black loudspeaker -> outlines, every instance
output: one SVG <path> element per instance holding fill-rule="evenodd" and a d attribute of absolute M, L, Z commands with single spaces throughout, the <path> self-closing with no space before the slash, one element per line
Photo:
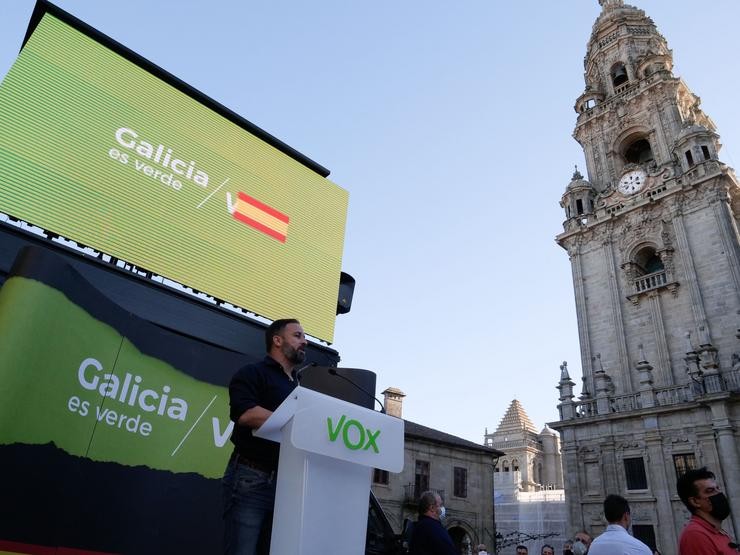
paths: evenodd
<path fill-rule="evenodd" d="M 352 300 L 356 281 L 352 276 L 344 272 L 341 272 L 340 277 L 336 314 L 345 314 L 349 312 L 351 308 Z"/>

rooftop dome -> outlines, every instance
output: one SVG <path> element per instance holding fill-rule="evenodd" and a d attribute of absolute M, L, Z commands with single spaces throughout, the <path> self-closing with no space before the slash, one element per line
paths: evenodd
<path fill-rule="evenodd" d="M 582 174 L 578 171 L 577 166 L 570 182 L 567 186 L 566 190 L 569 191 L 576 189 L 583 188 L 593 188 L 591 184 L 586 180 L 584 178 Z"/>
<path fill-rule="evenodd" d="M 691 136 L 699 134 L 711 134 L 711 131 L 704 126 L 696 124 L 691 124 L 686 126 L 681 130 L 676 139 L 676 142 L 679 142 L 684 139 Z"/>
<path fill-rule="evenodd" d="M 552 429 L 546 424 L 542 430 L 539 435 L 545 435 L 558 437 L 558 433 Z"/>

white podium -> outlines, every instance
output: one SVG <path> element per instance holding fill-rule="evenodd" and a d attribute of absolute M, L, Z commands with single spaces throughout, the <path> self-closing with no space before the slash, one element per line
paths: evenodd
<path fill-rule="evenodd" d="M 404 465 L 404 423 L 402 419 L 393 417 L 298 386 L 259 429 L 254 432 L 255 436 L 281 443 L 270 555 L 362 555 L 365 551 L 369 498 L 373 467 L 399 473 Z"/>

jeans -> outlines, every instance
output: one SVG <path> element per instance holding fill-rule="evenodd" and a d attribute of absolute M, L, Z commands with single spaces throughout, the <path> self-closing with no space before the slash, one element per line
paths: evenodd
<path fill-rule="evenodd" d="M 267 473 L 238 463 L 235 456 L 228 463 L 222 482 L 224 511 L 224 555 L 269 555 L 269 551 L 276 486 L 275 473 Z"/>

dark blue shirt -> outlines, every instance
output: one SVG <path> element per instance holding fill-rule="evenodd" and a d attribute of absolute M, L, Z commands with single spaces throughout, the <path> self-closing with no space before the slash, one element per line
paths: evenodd
<path fill-rule="evenodd" d="M 410 545 L 410 555 L 458 555 L 459 551 L 455 549 L 454 545 L 450 536 L 439 520 L 429 517 L 422 514 L 414 525 Z"/>
<path fill-rule="evenodd" d="M 250 428 L 238 425 L 238 419 L 245 411 L 256 406 L 260 406 L 273 412 L 284 401 L 297 385 L 284 371 L 281 365 L 268 355 L 262 361 L 243 367 L 234 374 L 229 385 L 230 407 L 230 418 L 235 424 L 231 439 L 235 446 L 235 452 L 247 459 L 273 469 L 277 470 L 279 451 L 279 444 L 265 439 L 254 437 Z"/>

